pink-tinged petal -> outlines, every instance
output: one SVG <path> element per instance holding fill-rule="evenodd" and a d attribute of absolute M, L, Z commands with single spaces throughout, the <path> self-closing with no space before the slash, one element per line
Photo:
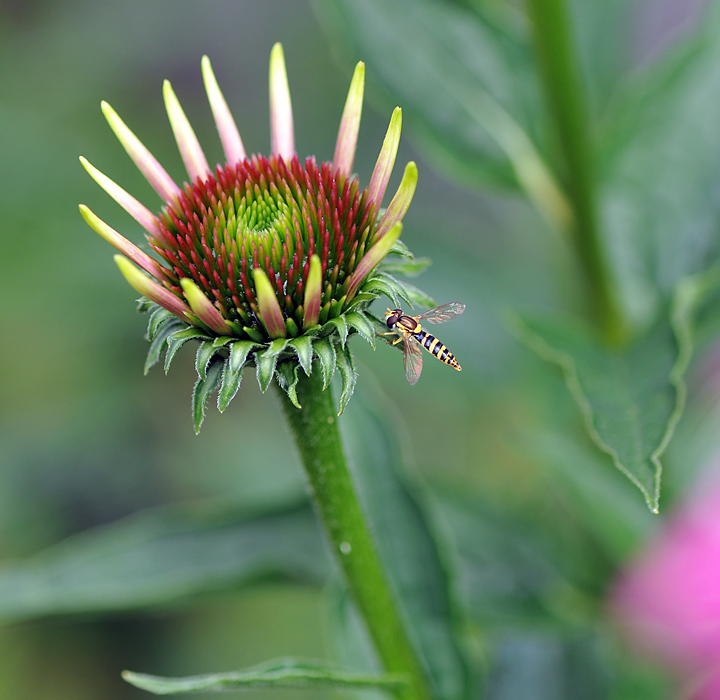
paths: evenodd
<path fill-rule="evenodd" d="M 303 319 L 303 329 L 306 330 L 318 323 L 321 302 L 322 290 L 322 267 L 320 259 L 318 255 L 314 254 L 310 257 L 309 269 L 305 289 L 303 306 L 304 310 Z"/>
<path fill-rule="evenodd" d="M 399 144 L 402 122 L 402 110 L 397 106 L 393 112 L 385 138 L 368 187 L 368 195 L 369 201 L 374 202 L 379 208 L 392 172 Z"/>
<path fill-rule="evenodd" d="M 204 55 L 201 62 L 203 78 L 208 98 L 225 155 L 228 164 L 234 164 L 246 158 L 246 153 L 237 127 L 215 77 L 208 57 Z"/>
<path fill-rule="evenodd" d="M 295 156 L 293 114 L 283 51 L 281 43 L 276 43 L 272 49 L 270 59 L 270 74 L 269 78 L 270 94 L 271 144 L 271 150 L 273 154 L 279 154 L 287 163 Z"/>
<path fill-rule="evenodd" d="M 267 331 L 271 339 L 286 337 L 286 329 L 283 315 L 273 288 L 271 283 L 265 272 L 261 268 L 252 269 L 259 310 L 260 319 Z"/>
<path fill-rule="evenodd" d="M 116 136 L 128 154 L 153 188 L 165 202 L 175 202 L 180 194 L 180 190 L 172 179 L 148 150 L 125 124 L 109 104 L 103 100 L 101 107 L 105 117 Z"/>
<path fill-rule="evenodd" d="M 333 166 L 347 177 L 351 174 L 355 155 L 361 118 L 364 91 L 365 69 L 364 63 L 360 62 L 356 66 L 347 97 L 340 125 L 333 161 Z"/>
<path fill-rule="evenodd" d="M 226 321 L 210 301 L 193 281 L 187 278 L 181 278 L 180 283 L 185 297 L 190 307 L 196 316 L 206 325 L 212 330 L 221 335 L 232 335 L 232 330 Z"/>
<path fill-rule="evenodd" d="M 91 228 L 120 252 L 158 280 L 165 280 L 162 266 L 98 217 L 87 207 L 81 204 L 79 208 L 81 214 Z"/>
<path fill-rule="evenodd" d="M 142 226 L 151 234 L 155 236 L 161 235 L 158 221 L 154 214 L 131 195 L 89 163 L 85 158 L 81 156 L 80 161 L 85 169 L 96 182 L 123 208 Z"/>
<path fill-rule="evenodd" d="M 191 180 L 198 178 L 205 179 L 210 171 L 207 161 L 196 136 L 175 94 L 169 81 L 165 80 L 163 86 L 163 95 L 168 116 L 182 159 Z"/>
<path fill-rule="evenodd" d="M 187 322 L 195 322 L 195 317 L 190 308 L 171 292 L 146 276 L 125 257 L 121 255 L 115 255 L 114 259 L 123 275 L 131 286 L 139 293 Z"/>
<path fill-rule="evenodd" d="M 368 250 L 361 260 L 350 278 L 348 288 L 346 293 L 347 301 L 352 299 L 363 281 L 372 270 L 383 260 L 399 237 L 402 231 L 402 223 L 396 223 L 390 231 L 386 234 Z"/>
<path fill-rule="evenodd" d="M 375 237 L 375 241 L 382 239 L 392 228 L 396 224 L 402 220 L 408 209 L 412 201 L 415 191 L 417 183 L 418 173 L 416 164 L 411 161 L 406 166 L 402 180 L 395 195 L 386 210 L 376 229 Z"/>

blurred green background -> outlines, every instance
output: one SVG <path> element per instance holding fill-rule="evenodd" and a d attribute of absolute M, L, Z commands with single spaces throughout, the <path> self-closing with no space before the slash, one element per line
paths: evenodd
<path fill-rule="evenodd" d="M 69 536 L 154 506 L 211 497 L 256 509 L 303 499 L 303 476 L 273 394 L 261 395 L 250 375 L 224 416 L 210 408 L 200 436 L 194 436 L 190 412 L 193 352 L 184 348 L 167 378 L 158 366 L 143 378 L 145 319 L 135 312 L 135 296 L 112 262 L 111 249 L 83 223 L 76 206 L 81 202 L 137 243 L 143 239 L 140 228 L 93 183 L 77 161 L 80 154 L 153 209 L 160 202 L 119 145 L 99 111 L 101 98 L 109 102 L 179 183 L 186 179 L 162 105 L 161 80 L 169 78 L 212 163 L 222 156 L 201 81 L 200 57 L 208 53 L 249 152 L 269 151 L 267 68 L 272 43 L 284 45 L 293 102 L 298 154 L 330 158 L 355 56 L 336 51 L 309 2 L 144 0 L 113 2 L 0 2 L 0 328 L 0 561 L 24 559 Z M 502 191 L 482 192 L 436 169 L 413 144 L 413 117 L 408 115 L 390 191 L 396 187 L 406 161 L 418 161 L 419 188 L 405 222 L 403 239 L 418 257 L 432 257 L 433 264 L 416 283 L 437 300 L 466 302 L 467 313 L 438 333 L 464 366 L 462 376 L 427 360 L 421 383 L 411 388 L 403 378 L 401 353 L 355 341 L 361 383 L 372 374 L 390 397 L 406 429 L 415 469 L 440 500 L 474 496 L 500 524 L 477 536 L 493 552 L 512 531 L 520 548 L 535 546 L 525 532 L 541 533 L 547 552 L 543 566 L 581 573 L 588 589 L 558 600 L 562 616 L 582 627 L 588 590 L 600 601 L 617 553 L 597 533 L 632 522 L 636 537 L 656 526 L 640 496 L 584 438 L 580 418 L 559 376 L 513 339 L 502 323 L 508 308 L 573 309 L 577 302 L 572 264 L 561 242 L 523 199 Z M 324 656 L 325 590 L 264 579 L 240 592 L 203 596 L 195 604 L 106 616 L 61 616 L 0 627 L 0 698 L 115 700 L 148 697 L 119 679 L 122 668 L 172 675 L 235 669 L 280 655 Z M 608 56 L 592 86 L 599 102 L 626 72 L 657 57 L 686 21 L 666 3 L 638 4 L 635 25 L 616 27 L 625 50 Z M 702 436 L 707 407 L 699 400 L 684 420 L 667 462 L 666 504 L 713 448 Z M 356 167 L 362 182 L 367 184 L 395 101 L 369 70 Z M 500 567 L 492 586 L 514 585 Z M 482 578 L 470 592 L 482 597 Z M 606 511 L 608 501 L 623 515 Z"/>

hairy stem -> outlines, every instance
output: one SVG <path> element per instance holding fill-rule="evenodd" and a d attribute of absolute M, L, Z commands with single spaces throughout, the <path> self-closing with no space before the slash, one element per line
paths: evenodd
<path fill-rule="evenodd" d="M 405 674 L 410 684 L 397 695 L 405 700 L 429 700 L 430 695 L 422 667 L 410 642 L 374 543 L 345 458 L 330 389 L 323 391 L 321 378 L 316 370 L 309 378 L 301 372 L 297 387 L 297 395 L 302 408 L 296 408 L 282 391 L 278 392 L 307 476 L 316 508 L 323 523 L 334 554 L 344 574 L 347 585 L 364 619 L 380 660 L 388 672 Z"/>
<path fill-rule="evenodd" d="M 555 124 L 563 167 L 564 183 L 573 212 L 571 232 L 577 256 L 588 285 L 593 317 L 608 341 L 619 342 L 625 334 L 624 323 L 599 226 L 596 199 L 596 185 L 593 170 L 588 114 L 579 72 L 579 60 L 573 46 L 566 0 L 526 0 L 529 16 L 531 22 L 546 100 Z"/>

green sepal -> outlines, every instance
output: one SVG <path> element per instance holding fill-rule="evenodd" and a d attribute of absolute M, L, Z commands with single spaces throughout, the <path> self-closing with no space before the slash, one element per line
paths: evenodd
<path fill-rule="evenodd" d="M 393 274 L 400 274 L 408 276 L 416 276 L 422 273 L 432 262 L 430 258 L 421 258 L 410 261 L 391 262 L 389 263 L 385 262 L 380 265 L 380 270 Z"/>
<path fill-rule="evenodd" d="M 137 299 L 137 305 L 138 303 L 137 310 L 140 313 L 149 313 L 153 310 L 159 306 L 146 297 L 143 296 Z"/>
<path fill-rule="evenodd" d="M 229 358 L 225 361 L 223 371 L 222 384 L 218 394 L 218 410 L 222 413 L 236 395 L 241 383 L 242 377 L 242 372 L 247 362 L 249 354 L 257 345 L 250 341 L 241 340 L 231 343 Z"/>
<path fill-rule="evenodd" d="M 292 347 L 295 351 L 299 361 L 306 375 L 310 375 L 312 364 L 313 353 L 312 340 L 306 334 L 290 341 L 288 345 Z"/>
<path fill-rule="evenodd" d="M 436 301 L 431 297 L 414 285 L 404 282 L 402 282 L 402 288 L 413 306 L 417 306 L 431 308 L 437 305 Z"/>
<path fill-rule="evenodd" d="M 167 375 L 172 361 L 177 353 L 184 344 L 190 340 L 200 338 L 204 340 L 208 339 L 207 333 L 195 327 L 184 327 L 183 329 L 175 332 L 167 339 L 167 352 L 165 357 L 164 370 Z"/>
<path fill-rule="evenodd" d="M 395 674 L 373 675 L 345 671 L 327 663 L 310 660 L 284 658 L 265 662 L 241 671 L 185 677 L 162 677 L 126 671 L 122 675 L 123 679 L 134 686 L 158 695 L 179 694 L 198 692 L 217 692 L 249 689 L 250 688 L 332 688 L 359 689 L 377 688 L 389 691 L 397 690 L 407 686 L 407 681 L 403 675 Z"/>
<path fill-rule="evenodd" d="M 199 378 L 194 388 L 192 398 L 192 415 L 196 434 L 199 434 L 200 429 L 204 419 L 207 401 L 211 393 L 217 389 L 220 383 L 222 374 L 222 370 L 225 360 L 218 358 L 210 364 L 207 370 L 205 379 Z"/>
<path fill-rule="evenodd" d="M 168 338 L 174 333 L 186 326 L 180 319 L 174 319 L 160 325 L 150 345 L 144 367 L 144 374 L 148 373 L 151 367 L 155 365 L 159 360 Z"/>
<path fill-rule="evenodd" d="M 342 414 L 354 391 L 357 379 L 357 374 L 355 369 L 352 354 L 348 345 L 338 352 L 336 359 L 337 367 L 340 373 L 342 381 L 342 388 L 339 403 L 338 415 Z"/>
<path fill-rule="evenodd" d="M 334 374 L 336 366 L 336 354 L 335 347 L 329 338 L 323 338 L 315 341 L 314 346 L 315 353 L 320 360 L 323 378 L 323 389 L 327 388 Z"/>
<path fill-rule="evenodd" d="M 388 283 L 387 281 L 376 274 L 368 279 L 361 288 L 362 293 L 371 291 L 375 291 L 385 295 L 390 299 L 396 308 L 401 307 L 400 299 L 396 287 Z"/>
<path fill-rule="evenodd" d="M 357 312 L 350 312 L 345 315 L 345 319 L 348 325 L 357 331 L 360 336 L 370 343 L 373 349 L 375 349 L 375 333 L 371 323 L 364 314 Z"/>
<path fill-rule="evenodd" d="M 401 282 L 391 275 L 381 271 L 376 272 L 376 277 L 387 283 L 390 287 L 394 289 L 396 293 L 402 300 L 406 302 L 412 307 L 414 306 L 412 299 L 404 283 Z"/>
<path fill-rule="evenodd" d="M 356 295 L 348 305 L 345 310 L 347 312 L 354 309 L 358 306 L 362 305 L 366 306 L 371 302 L 378 298 L 379 298 L 380 294 L 376 294 L 371 292 L 363 292 Z"/>
<path fill-rule="evenodd" d="M 414 260 L 414 255 L 409 249 L 402 241 L 403 240 L 397 239 L 391 248 L 388 255 L 393 254 L 408 258 L 411 260 Z"/>
<path fill-rule="evenodd" d="M 255 353 L 255 358 L 258 383 L 263 393 L 266 391 L 272 379 L 275 369 L 278 357 L 289 341 L 284 338 L 279 338 L 272 341 L 267 348 L 259 352 Z"/>
<path fill-rule="evenodd" d="M 213 341 L 205 340 L 199 344 L 197 349 L 195 367 L 198 375 L 202 380 L 206 379 L 207 369 L 211 359 L 215 355 L 216 351 Z"/>
<path fill-rule="evenodd" d="M 152 341 L 155 337 L 161 325 L 173 319 L 178 319 L 178 317 L 162 307 L 158 306 L 151 312 L 149 307 L 147 311 L 151 313 L 148 323 L 147 336 L 148 340 Z"/>
<path fill-rule="evenodd" d="M 280 363 L 276 369 L 276 373 L 280 387 L 285 391 L 288 397 L 295 407 L 301 408 L 297 395 L 298 371 L 299 365 L 292 361 Z"/>
<path fill-rule="evenodd" d="M 330 320 L 325 323 L 325 328 L 335 328 L 337 332 L 340 345 L 344 347 L 348 336 L 348 327 L 344 317 L 340 316 Z"/>

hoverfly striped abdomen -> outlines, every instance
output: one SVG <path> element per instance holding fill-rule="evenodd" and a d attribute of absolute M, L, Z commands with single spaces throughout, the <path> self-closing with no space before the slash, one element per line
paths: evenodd
<path fill-rule="evenodd" d="M 448 347 L 431 334 L 421 329 L 420 331 L 413 334 L 413 337 L 425 348 L 438 359 L 459 371 L 461 368 L 454 355 L 449 351 Z"/>

